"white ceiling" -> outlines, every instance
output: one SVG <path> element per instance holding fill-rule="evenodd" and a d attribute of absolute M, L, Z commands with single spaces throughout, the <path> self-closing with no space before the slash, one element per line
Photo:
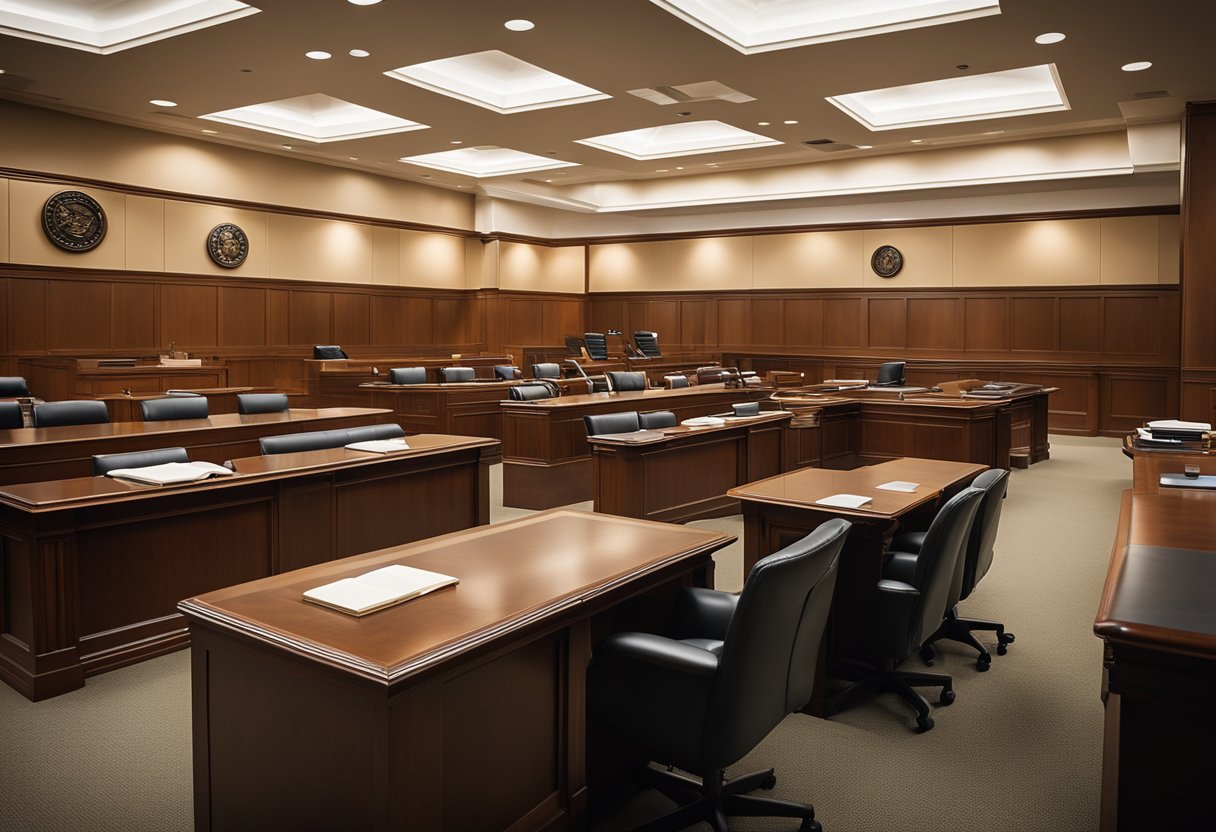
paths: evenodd
<path fill-rule="evenodd" d="M 1025 138 L 1089 133 L 1127 127 L 1119 103 L 1162 91 L 1180 101 L 1216 98 L 1216 51 L 1209 42 L 1216 27 L 1216 3 L 1201 0 L 1147 4 L 1139 0 L 1002 0 L 1000 15 L 745 55 L 649 0 L 461 0 L 389 0 L 363 7 L 341 0 L 248 0 L 261 12 L 106 55 L 0 34 L 0 97 L 216 142 L 472 191 L 491 181 L 497 194 L 545 187 L 560 195 L 563 187 L 711 174 L 794 167 Z M 826 97 L 1040 65 L 1054 64 L 1071 109 L 959 123 L 872 132 L 827 101 Z M 504 114 L 384 75 L 393 69 L 495 49 L 612 97 L 600 100 Z M 306 96 L 324 96 L 421 124 L 430 128 L 316 144 L 198 118 L 205 114 Z M 778 140 L 782 144 L 646 161 L 580 143 L 590 137 L 697 121 L 717 121 Z M 562 160 L 579 165 L 537 175 L 510 175 L 489 180 L 402 163 L 399 159 L 467 147 L 497 146 Z M 660 105 L 629 92 L 712 81 L 742 93 L 742 104 L 718 98 Z M 56 8 L 137 5 L 146 9 L 185 2 L 55 0 Z M 801 143 L 822 138 L 873 148 L 826 153 Z M 502 24 L 513 17 L 535 21 L 532 31 L 510 32 Z M 1033 39 L 1044 32 L 1064 32 L 1066 41 L 1040 46 Z M 1148 71 L 1127 73 L 1120 66 L 1140 59 L 1154 62 Z M 7 9 L 39 5 L 0 0 L 0 28 Z M 311 49 L 330 52 L 333 59 L 318 62 L 304 56 Z M 173 109 L 154 107 L 151 98 L 176 101 Z"/>

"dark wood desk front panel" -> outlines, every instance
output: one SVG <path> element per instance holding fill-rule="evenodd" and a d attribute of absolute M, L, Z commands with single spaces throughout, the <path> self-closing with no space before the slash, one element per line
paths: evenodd
<path fill-rule="evenodd" d="M 428 383 L 439 383 L 439 369 L 445 367 L 473 367 L 477 378 L 491 379 L 495 377 L 493 367 L 499 365 L 519 364 L 506 355 L 462 355 L 461 359 L 428 357 L 388 357 L 356 358 L 340 360 L 302 360 L 303 383 L 308 403 L 314 406 L 369 406 L 370 400 L 365 384 L 387 381 L 391 368 L 423 366 L 426 370 Z"/>
<path fill-rule="evenodd" d="M 783 427 L 789 422 L 792 414 L 775 411 L 750 419 L 733 421 L 722 427 L 698 428 L 677 427 L 664 430 L 664 438 L 643 443 L 633 443 L 589 437 L 592 450 L 595 511 L 657 521 L 684 522 L 739 513 L 738 501 L 726 495 L 730 488 L 781 473 L 785 459 Z"/>
<path fill-rule="evenodd" d="M 85 677 L 180 647 L 186 640 L 184 621 L 173 610 L 182 597 L 355 553 L 488 523 L 488 465 L 500 460 L 499 442 L 478 438 L 425 435 L 410 437 L 411 451 L 382 456 L 340 449 L 235 460 L 236 476 L 191 485 L 158 488 L 102 477 L 9 485 L 0 490 L 0 593 L 0 677 L 31 699 L 41 699 L 81 687 Z"/>
<path fill-rule="evenodd" d="M 139 451 L 167 447 L 185 447 L 192 460 L 221 464 L 228 460 L 260 454 L 259 440 L 262 436 L 345 428 L 393 422 L 392 414 L 389 410 L 362 408 L 294 408 L 287 412 L 249 415 L 227 414 L 212 415 L 208 419 L 153 422 L 131 422 L 46 428 L 26 428 L 0 431 L 0 485 L 92 476 L 92 455 Z"/>
<path fill-rule="evenodd" d="M 586 513 L 557 511 L 309 568 L 190 599 L 180 605 L 192 628 L 196 830 L 293 829 L 426 830 L 436 832 L 565 830 L 585 828 L 589 794 L 584 675 L 595 643 L 614 628 L 633 626 L 657 596 L 664 598 L 678 585 L 708 585 L 712 576 L 711 554 L 734 539 L 722 533 Z M 459 584 L 361 619 L 305 603 L 302 591 L 397 562 L 459 577 Z"/>
<path fill-rule="evenodd" d="M 409 432 L 435 432 L 459 435 L 481 436 L 502 439 L 502 410 L 500 403 L 508 398 L 510 388 L 519 382 L 480 381 L 468 383 L 406 385 L 367 384 L 361 387 L 373 407 L 389 409 L 393 412 L 395 421 Z"/>
<path fill-rule="evenodd" d="M 128 422 L 143 421 L 141 402 L 165 397 L 168 393 L 161 391 L 152 393 L 133 393 L 129 395 L 120 393 L 101 394 L 93 397 L 106 403 L 111 422 Z M 227 388 L 171 388 L 185 392 L 191 392 L 206 398 L 208 402 L 208 415 L 218 415 L 238 412 L 236 395 L 254 392 L 256 388 L 248 387 L 229 387 Z"/>
<path fill-rule="evenodd" d="M 620 412 L 671 410 L 678 420 L 730 411 L 732 404 L 763 399 L 769 395 L 768 390 L 727 388 L 720 383 L 673 390 L 655 389 L 634 392 L 583 394 L 530 402 L 503 401 L 504 485 L 504 504 L 511 507 L 542 509 L 593 499 L 591 453 L 583 421 L 584 415 Z"/>

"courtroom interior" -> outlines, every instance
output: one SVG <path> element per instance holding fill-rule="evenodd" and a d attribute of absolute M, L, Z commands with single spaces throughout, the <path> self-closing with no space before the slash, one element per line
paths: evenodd
<path fill-rule="evenodd" d="M 0 830 L 752 830 L 1190 830 L 1210 823 L 1204 779 L 1216 739 L 1216 93 L 1215 6 L 1007 0 L 616 0 L 612 2 L 374 0 L 0 0 Z"/>

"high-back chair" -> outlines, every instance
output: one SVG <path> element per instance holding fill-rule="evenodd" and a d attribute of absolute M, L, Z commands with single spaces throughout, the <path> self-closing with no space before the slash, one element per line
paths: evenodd
<path fill-rule="evenodd" d="M 0 402 L 0 429 L 9 429 L 22 428 L 24 425 L 24 419 L 21 407 L 17 402 Z"/>
<path fill-rule="evenodd" d="M 588 355 L 591 360 L 601 361 L 608 360 L 609 356 L 606 336 L 601 333 L 586 332 L 584 335 L 584 344 Z"/>
<path fill-rule="evenodd" d="M 418 366 L 420 367 L 396 368 L 389 369 L 389 383 L 397 385 L 407 385 L 422 384 L 426 383 L 426 367 Z"/>
<path fill-rule="evenodd" d="M 610 371 L 605 374 L 607 378 L 609 390 L 618 392 L 647 390 L 648 386 L 645 372 L 635 371 L 630 372 L 620 371 Z"/>
<path fill-rule="evenodd" d="M 464 382 L 471 382 L 475 380 L 475 368 L 469 367 L 444 367 L 439 370 L 440 380 L 445 383 Z"/>
<path fill-rule="evenodd" d="M 682 806 L 644 828 L 679 830 L 705 820 L 716 830 L 726 830 L 726 816 L 773 816 L 802 818 L 801 830 L 820 830 L 811 804 L 745 795 L 758 787 L 772 788 L 776 781 L 773 768 L 726 780 L 724 770 L 746 756 L 789 714 L 801 709 L 810 698 L 821 640 L 831 604 L 840 556 L 851 523 L 833 518 L 802 539 L 756 562 L 739 595 L 704 589 L 681 589 L 675 599 L 676 624 L 671 638 L 640 632 L 610 634 L 595 650 L 587 676 L 589 720 L 607 734 L 644 749 L 649 760 L 692 773 L 697 779 L 646 767 L 639 774 Z"/>
<path fill-rule="evenodd" d="M 283 412 L 289 411 L 289 402 L 287 394 L 281 393 L 250 393 L 236 395 L 238 412 L 243 415 Z"/>
<path fill-rule="evenodd" d="M 47 427 L 72 426 L 110 423 L 108 410 L 104 402 L 93 400 L 71 400 L 35 404 L 33 408 L 33 426 L 38 428 Z"/>
<path fill-rule="evenodd" d="M 558 363 L 546 362 L 531 365 L 531 369 L 532 377 L 538 379 L 559 379 L 561 376 L 561 368 Z"/>
<path fill-rule="evenodd" d="M 587 436 L 633 432 L 641 429 L 640 419 L 637 411 L 626 411 L 617 413 L 586 415 L 583 418 Z"/>
<path fill-rule="evenodd" d="M 672 411 L 654 411 L 639 414 L 640 425 L 642 429 L 654 429 L 677 426 L 677 419 L 675 415 Z"/>
<path fill-rule="evenodd" d="M 504 381 L 517 379 L 521 377 L 521 372 L 519 368 L 513 365 L 495 365 L 494 368 L 495 379 Z"/>
<path fill-rule="evenodd" d="M 15 376 L 0 376 L 0 398 L 9 398 L 26 397 L 30 395 L 27 383 L 25 377 Z"/>
<path fill-rule="evenodd" d="M 175 462 L 182 463 L 189 462 L 188 454 L 185 448 L 179 447 L 167 448 L 92 456 L 93 476 L 102 476 L 113 470 L 147 467 Z"/>
<path fill-rule="evenodd" d="M 662 356 L 658 343 L 658 336 L 657 332 L 649 331 L 635 331 L 633 334 L 636 347 L 642 354 L 645 358 L 658 358 Z"/>
<path fill-rule="evenodd" d="M 185 419 L 205 419 L 209 417 L 208 399 L 202 396 L 172 396 L 164 398 L 140 401 L 142 419 L 146 422 Z"/>

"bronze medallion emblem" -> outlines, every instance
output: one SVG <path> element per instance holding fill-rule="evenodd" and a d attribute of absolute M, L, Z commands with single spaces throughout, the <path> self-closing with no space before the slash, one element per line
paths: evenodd
<path fill-rule="evenodd" d="M 87 194 L 77 191 L 62 191 L 51 196 L 44 205 L 42 213 L 42 223 L 44 231 L 50 241 L 62 250 L 73 252 L 83 252 L 95 248 L 104 238 L 107 228 L 105 214 L 99 203 Z"/>
<path fill-rule="evenodd" d="M 209 234 L 207 240 L 207 251 L 212 260 L 218 265 L 225 268 L 236 268 L 243 264 L 248 254 L 249 245 L 247 236 L 243 230 L 235 224 L 226 223 L 216 226 Z"/>
<path fill-rule="evenodd" d="M 881 277 L 887 278 L 895 276 L 902 268 L 904 263 L 902 254 L 895 246 L 885 245 L 876 249 L 871 258 L 871 266 L 874 273 Z"/>

